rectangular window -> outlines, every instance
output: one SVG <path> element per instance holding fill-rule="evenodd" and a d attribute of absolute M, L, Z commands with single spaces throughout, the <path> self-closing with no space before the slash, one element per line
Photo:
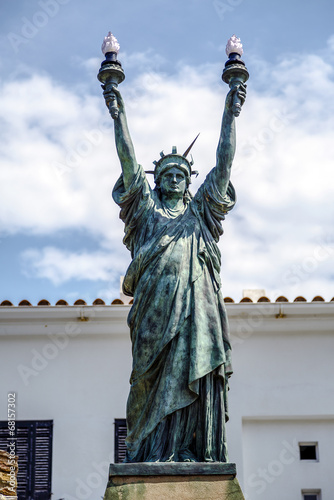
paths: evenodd
<path fill-rule="evenodd" d="M 299 445 L 300 460 L 318 461 L 318 443 L 316 442 L 300 442 Z"/>
<path fill-rule="evenodd" d="M 126 456 L 126 446 L 125 441 L 127 433 L 126 419 L 114 419 L 114 459 L 115 463 L 123 462 Z"/>
<path fill-rule="evenodd" d="M 305 500 L 321 500 L 321 490 L 319 489 L 315 490 L 302 490 L 302 499 Z"/>
<path fill-rule="evenodd" d="M 52 447 L 53 427 L 53 421 L 16 421 L 16 453 L 19 457 L 18 464 L 18 486 L 17 490 L 18 496 L 18 500 L 49 500 L 51 496 Z M 7 421 L 0 421 L 0 450 L 8 451 L 8 443 L 13 439 L 9 437 Z"/>

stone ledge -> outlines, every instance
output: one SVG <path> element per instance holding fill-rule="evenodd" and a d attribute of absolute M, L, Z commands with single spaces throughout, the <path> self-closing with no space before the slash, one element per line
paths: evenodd
<path fill-rule="evenodd" d="M 116 476 L 191 476 L 214 475 L 229 475 L 236 476 L 236 463 L 206 462 L 165 462 L 161 463 L 157 462 L 143 462 L 141 463 L 124 463 L 110 464 L 109 473 L 109 478 Z"/>

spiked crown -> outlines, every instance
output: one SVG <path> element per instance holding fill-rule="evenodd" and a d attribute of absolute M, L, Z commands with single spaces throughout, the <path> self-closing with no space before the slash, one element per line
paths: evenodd
<path fill-rule="evenodd" d="M 155 167 L 154 171 L 146 171 L 146 173 L 154 174 L 155 181 L 165 172 L 171 168 L 176 167 L 183 171 L 186 176 L 190 182 L 191 175 L 198 175 L 198 171 L 192 171 L 193 159 L 189 161 L 186 157 L 191 149 L 199 134 L 191 144 L 184 153 L 183 155 L 178 154 L 176 146 L 173 146 L 172 153 L 165 155 L 163 151 L 160 154 L 160 159 L 152 163 L 156 166 Z"/>

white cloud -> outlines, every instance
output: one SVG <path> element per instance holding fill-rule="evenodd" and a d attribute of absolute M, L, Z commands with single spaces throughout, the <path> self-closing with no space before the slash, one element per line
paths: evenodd
<path fill-rule="evenodd" d="M 313 255 L 314 249 L 331 235 L 333 216 L 334 96 L 333 67 L 318 56 L 305 55 L 283 60 L 275 68 L 252 61 L 258 74 L 250 77 L 247 102 L 237 123 L 237 152 L 232 178 L 238 193 L 238 207 L 227 217 L 226 234 L 222 237 L 224 290 L 230 295 L 240 296 L 242 288 L 267 288 L 268 292 L 280 289 L 293 299 L 295 295 L 325 293 L 328 300 L 333 296 L 331 271 L 333 258 L 331 254 L 294 287 L 283 280 L 293 265 L 303 265 L 304 260 Z M 67 254 L 55 248 L 27 251 L 24 256 L 36 275 L 47 277 L 55 284 L 71 279 L 109 279 L 110 273 L 117 272 L 116 255 L 121 257 L 122 224 L 118 218 L 118 209 L 111 199 L 110 192 L 120 172 L 120 168 L 114 145 L 112 122 L 105 109 L 102 96 L 78 93 L 76 89 L 64 88 L 46 76 L 33 75 L 15 84 L 3 84 L 0 100 L 0 129 L 3 139 L 0 146 L 2 205 L 0 220 L 2 230 L 12 233 L 50 234 L 61 229 L 85 229 L 99 237 L 104 250 L 97 254 Z M 138 161 L 149 169 L 161 150 L 170 151 L 175 144 L 182 153 L 197 133 L 202 132 L 193 153 L 199 178 L 193 181 L 194 192 L 214 163 L 222 113 L 227 87 L 220 81 L 219 66 L 207 65 L 202 68 L 183 67 L 176 75 L 167 76 L 155 71 L 139 73 L 135 81 L 123 83 L 121 88 L 126 102 L 129 123 Z M 114 262 L 108 261 L 108 249 L 114 249 Z"/>
<path fill-rule="evenodd" d="M 111 281 L 118 277 L 122 259 L 118 255 L 117 257 L 109 252 L 104 252 L 100 251 L 88 253 L 89 252 L 76 252 L 65 251 L 52 247 L 46 247 L 40 250 L 34 249 L 28 249 L 23 252 L 21 256 L 25 275 L 48 279 L 55 285 L 59 285 L 70 280 Z"/>

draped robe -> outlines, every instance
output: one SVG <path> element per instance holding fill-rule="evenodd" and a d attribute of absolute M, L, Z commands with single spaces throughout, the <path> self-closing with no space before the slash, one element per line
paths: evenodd
<path fill-rule="evenodd" d="M 221 291 L 220 271 L 221 257 L 217 242 L 223 232 L 221 223 L 225 214 L 235 205 L 235 193 L 231 182 L 224 197 L 217 189 L 215 179 L 216 169 L 212 170 L 193 198 L 186 204 L 181 214 L 173 216 L 163 205 L 156 190 L 152 190 L 140 165 L 131 184 L 126 190 L 121 176 L 114 187 L 113 198 L 121 208 L 120 217 L 125 223 L 124 243 L 131 252 L 132 260 L 123 282 L 123 291 L 134 298 L 128 318 L 132 344 L 133 365 L 130 381 L 131 386 L 127 406 L 127 423 L 128 429 L 126 462 L 160 461 L 228 461 L 224 423 L 228 420 L 227 405 L 228 378 L 231 374 L 231 350 L 226 312 Z"/>

